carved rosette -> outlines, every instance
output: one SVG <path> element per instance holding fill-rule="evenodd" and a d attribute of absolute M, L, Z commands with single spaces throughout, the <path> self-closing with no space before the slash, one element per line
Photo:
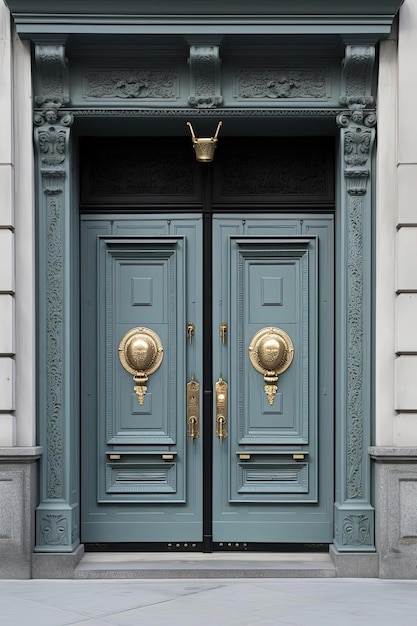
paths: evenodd
<path fill-rule="evenodd" d="M 222 103 L 220 68 L 221 63 L 218 45 L 190 45 L 189 65 L 190 69 L 190 96 L 188 100 L 190 104 L 200 109 L 206 109 L 215 108 Z"/>

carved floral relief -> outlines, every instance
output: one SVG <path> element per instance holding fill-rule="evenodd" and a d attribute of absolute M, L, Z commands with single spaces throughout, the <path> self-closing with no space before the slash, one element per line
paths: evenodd
<path fill-rule="evenodd" d="M 90 69 L 85 73 L 83 98 L 96 98 L 145 99 L 155 99 L 174 100 L 178 97 L 179 85 L 178 72 L 173 69 L 155 69 L 151 70 L 139 69 Z"/>
<path fill-rule="evenodd" d="M 323 99 L 330 97 L 330 78 L 328 69 L 324 68 L 308 70 L 304 70 L 280 68 L 241 68 L 235 76 L 234 87 L 234 97 L 238 99 Z"/>

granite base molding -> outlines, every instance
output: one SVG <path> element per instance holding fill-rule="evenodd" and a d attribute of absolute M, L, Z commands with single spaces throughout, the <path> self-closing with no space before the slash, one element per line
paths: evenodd
<path fill-rule="evenodd" d="M 417 579 L 417 447 L 370 447 L 368 451 L 375 464 L 375 499 L 376 521 L 376 543 L 379 556 L 379 578 L 408 579 Z"/>
<path fill-rule="evenodd" d="M 84 553 L 84 545 L 80 544 L 72 553 L 33 553 L 32 577 L 35 579 L 70 579 L 74 578 L 74 571 L 81 559 Z"/>
<path fill-rule="evenodd" d="M 34 511 L 37 503 L 38 487 L 38 460 L 42 453 L 42 447 L 0 447 L 0 579 L 27 579 L 32 577 L 32 555 L 34 543 Z"/>
<path fill-rule="evenodd" d="M 339 552 L 335 545 L 330 545 L 329 550 L 329 554 L 332 560 L 336 570 L 336 576 L 343 578 L 374 578 L 378 577 L 379 567 L 379 558 L 376 552 L 371 553 L 369 552 L 365 553 L 351 552 L 353 553 L 343 552 Z"/>

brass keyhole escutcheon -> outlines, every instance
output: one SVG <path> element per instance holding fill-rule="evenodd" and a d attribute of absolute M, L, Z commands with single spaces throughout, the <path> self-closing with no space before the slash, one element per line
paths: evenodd
<path fill-rule="evenodd" d="M 278 376 L 287 370 L 292 362 L 294 354 L 294 347 L 291 339 L 287 333 L 280 328 L 272 327 L 267 327 L 258 331 L 254 336 L 249 346 L 249 358 L 254 368 L 263 375 L 265 384 L 264 390 L 267 396 L 269 404 L 273 405 L 277 389 Z"/>
<path fill-rule="evenodd" d="M 154 373 L 159 367 L 163 358 L 163 348 L 161 340 L 157 333 L 150 329 L 145 327 L 138 327 L 132 329 L 125 334 L 119 345 L 119 356 L 121 363 L 125 370 L 132 374 L 135 385 L 134 388 L 139 404 L 143 405 L 147 388 L 146 384 L 150 374 Z"/>

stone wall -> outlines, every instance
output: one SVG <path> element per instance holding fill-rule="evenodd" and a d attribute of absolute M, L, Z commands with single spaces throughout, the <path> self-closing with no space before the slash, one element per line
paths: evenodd
<path fill-rule="evenodd" d="M 33 158 L 32 125 L 31 66 L 30 46 L 15 37 L 8 10 L 0 0 L 0 262 L 0 578 L 31 578 L 34 537 L 34 510 L 37 503 L 37 461 L 42 450 L 35 446 L 36 423 L 35 418 L 35 298 Z"/>
<path fill-rule="evenodd" d="M 390 39 L 380 44 L 380 58 L 378 102 L 378 164 L 376 218 L 376 305 L 375 404 L 376 412 L 375 445 L 369 450 L 375 466 L 376 544 L 379 556 L 379 576 L 387 578 L 417 578 L 417 525 L 416 506 L 417 484 L 417 226 L 417 123 L 414 104 L 417 93 L 417 78 L 415 72 L 415 60 L 417 56 L 417 0 L 405 0 L 400 12 L 398 27 L 394 29 Z"/>

